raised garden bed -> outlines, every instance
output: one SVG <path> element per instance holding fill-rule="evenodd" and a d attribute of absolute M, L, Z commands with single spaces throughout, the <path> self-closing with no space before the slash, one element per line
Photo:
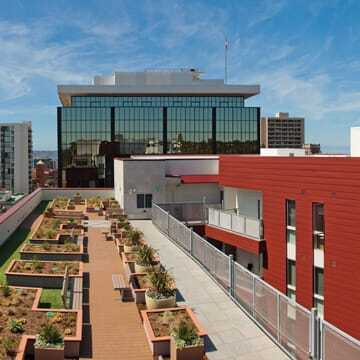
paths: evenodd
<path fill-rule="evenodd" d="M 89 212 L 102 212 L 103 210 L 103 205 L 102 201 L 100 197 L 91 197 L 86 200 L 86 211 Z"/>
<path fill-rule="evenodd" d="M 71 243 L 59 244 L 51 244 L 47 243 L 41 244 L 36 244 L 28 243 L 23 246 L 20 252 L 20 260 L 30 260 L 53 261 L 82 261 L 84 257 L 83 241 L 80 241 L 80 244 Z"/>
<path fill-rule="evenodd" d="M 62 287 L 65 268 L 68 267 L 70 277 L 78 276 L 82 276 L 83 270 L 83 266 L 82 262 L 68 262 L 46 261 L 13 260 L 5 274 L 8 284 L 14 286 L 23 286 L 45 288 L 60 288 Z"/>
<path fill-rule="evenodd" d="M 61 309 L 57 311 L 48 312 L 48 310 L 38 308 L 39 300 L 41 296 L 42 289 L 22 288 L 6 288 L 6 296 L 3 290 L 0 293 L 0 325 L 1 329 L 0 334 L 0 359 L 7 360 L 14 359 L 15 355 L 17 360 L 24 360 L 26 355 L 30 355 L 34 353 L 33 344 L 35 340 L 35 336 L 45 324 L 52 323 L 58 327 L 61 332 L 65 334 L 65 355 L 71 357 L 79 356 L 79 352 L 82 335 L 82 311 L 66 310 Z"/>
<path fill-rule="evenodd" d="M 130 284 L 132 294 L 136 304 L 145 304 L 145 294 L 146 290 L 152 286 L 152 284 L 147 275 L 148 274 L 132 274 Z"/>
<path fill-rule="evenodd" d="M 172 327 L 181 322 L 179 321 L 184 321 L 189 325 L 194 327 L 198 336 L 203 339 L 207 335 L 189 306 L 182 306 L 180 307 L 151 310 L 142 310 L 141 314 L 143 321 L 144 328 L 149 345 L 153 355 L 158 356 L 162 355 L 165 356 L 170 356 L 170 347 L 171 337 L 170 335 Z"/>

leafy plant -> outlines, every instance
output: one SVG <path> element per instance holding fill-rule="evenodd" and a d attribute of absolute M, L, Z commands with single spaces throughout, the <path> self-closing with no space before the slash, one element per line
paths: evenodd
<path fill-rule="evenodd" d="M 140 244 L 140 240 L 143 234 L 141 231 L 137 230 L 129 230 L 127 234 L 127 238 L 125 242 L 126 245 L 129 246 L 137 246 Z"/>
<path fill-rule="evenodd" d="M 14 356 L 16 353 L 17 349 L 17 345 L 16 340 L 10 337 L 4 337 L 2 340 L 2 345 L 5 350 L 7 355 L 12 356 Z"/>
<path fill-rule="evenodd" d="M 34 260 L 32 264 L 34 269 L 37 271 L 41 271 L 43 268 L 44 264 L 38 260 Z"/>
<path fill-rule="evenodd" d="M 1 289 L 1 292 L 4 297 L 9 297 L 11 295 L 12 291 L 10 287 L 6 284 L 5 284 L 3 285 L 2 285 L 0 289 Z"/>
<path fill-rule="evenodd" d="M 64 339 L 63 335 L 58 328 L 54 325 L 50 323 L 48 323 L 42 328 L 40 332 L 36 337 L 35 347 L 42 348 L 60 348 L 64 346 Z"/>
<path fill-rule="evenodd" d="M 9 330 L 13 333 L 20 333 L 24 332 L 24 326 L 26 323 L 26 319 L 11 319 L 9 322 Z"/>
<path fill-rule="evenodd" d="M 181 321 L 180 321 L 178 325 L 174 326 L 173 327 L 170 334 L 174 338 L 176 346 L 178 349 L 182 349 L 189 346 L 196 346 L 203 345 L 203 340 L 198 336 L 194 327 L 194 326 L 183 320 Z"/>
<path fill-rule="evenodd" d="M 149 275 L 149 279 L 152 283 L 152 287 L 147 291 L 148 296 L 158 299 L 167 298 L 174 296 L 176 292 L 175 286 L 175 282 L 173 278 L 165 268 L 161 265 L 160 269 L 154 269 Z"/>
<path fill-rule="evenodd" d="M 50 250 L 50 244 L 48 242 L 44 242 L 42 245 L 42 249 L 46 251 Z"/>
<path fill-rule="evenodd" d="M 156 259 L 155 258 L 156 254 L 156 250 L 150 246 L 145 244 L 144 244 L 137 248 L 137 258 L 136 262 L 138 265 L 145 266 L 151 266 L 157 263 Z"/>

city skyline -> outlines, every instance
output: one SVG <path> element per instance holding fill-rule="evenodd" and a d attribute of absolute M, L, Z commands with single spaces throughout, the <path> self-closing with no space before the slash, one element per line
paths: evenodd
<path fill-rule="evenodd" d="M 359 91 L 356 86 L 360 71 L 357 46 L 360 40 L 357 30 L 359 26 L 355 21 L 360 9 L 355 1 L 314 1 L 310 4 L 305 1 L 243 1 L 240 6 L 236 1 L 180 1 L 172 3 L 158 2 L 156 7 L 149 1 L 132 3 L 127 1 L 109 1 L 106 7 L 95 1 L 79 1 L 75 4 L 59 1 L 51 5 L 43 1 L 5 1 L 1 1 L 0 29 L 0 45 L 3 51 L 0 67 L 0 122 L 33 121 L 34 150 L 56 150 L 56 108 L 59 104 L 56 88 L 56 84 L 89 83 L 95 74 L 111 74 L 113 70 L 141 70 L 148 68 L 196 67 L 204 71 L 205 78 L 224 78 L 224 33 L 229 39 L 228 83 L 252 83 L 261 85 L 261 93 L 248 102 L 250 106 L 261 106 L 261 116 L 269 116 L 278 111 L 285 111 L 297 116 L 305 116 L 306 142 L 320 142 L 326 152 L 345 152 L 349 148 L 349 127 L 360 125 L 360 110 Z"/>

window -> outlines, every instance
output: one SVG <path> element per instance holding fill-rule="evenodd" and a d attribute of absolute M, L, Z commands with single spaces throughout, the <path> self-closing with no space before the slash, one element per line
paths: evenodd
<path fill-rule="evenodd" d="M 137 208 L 142 208 L 140 209 L 147 208 L 151 208 L 152 206 L 152 194 L 137 194 Z"/>
<path fill-rule="evenodd" d="M 312 208 L 313 210 L 313 243 L 314 249 L 319 249 L 324 250 L 325 240 L 325 235 L 324 214 L 324 205 L 320 203 L 314 203 Z"/>
<path fill-rule="evenodd" d="M 315 267 L 314 270 L 314 307 L 316 307 L 318 311 L 319 316 L 323 317 L 324 311 L 324 269 Z"/>
<path fill-rule="evenodd" d="M 288 200 L 286 201 L 287 205 L 287 226 L 294 227 L 295 229 L 296 225 L 296 204 L 294 200 Z"/>
<path fill-rule="evenodd" d="M 288 260 L 287 263 L 287 284 L 294 288 L 296 288 L 296 265 L 295 261 L 291 260 Z"/>

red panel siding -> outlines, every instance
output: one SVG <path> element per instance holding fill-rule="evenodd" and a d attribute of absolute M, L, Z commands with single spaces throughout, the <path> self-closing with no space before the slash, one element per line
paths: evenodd
<path fill-rule="evenodd" d="M 360 243 L 359 239 L 360 213 L 360 158 L 342 157 L 270 157 L 225 155 L 220 157 L 219 181 L 222 186 L 257 190 L 263 192 L 263 206 L 264 236 L 266 240 L 267 261 L 264 273 L 265 280 L 282 291 L 286 292 L 286 252 L 285 203 L 286 199 L 296 200 L 296 242 L 297 260 L 296 265 L 297 301 L 308 308 L 312 307 L 313 299 L 313 255 L 312 232 L 312 202 L 322 202 L 325 207 L 325 254 L 324 277 L 325 319 L 357 338 L 360 338 L 360 293 L 358 289 L 360 282 Z"/>
<path fill-rule="evenodd" d="M 253 240 L 219 228 L 207 225 L 205 227 L 205 235 L 208 237 L 222 242 L 233 246 L 238 247 L 246 251 L 259 255 L 262 241 Z"/>

